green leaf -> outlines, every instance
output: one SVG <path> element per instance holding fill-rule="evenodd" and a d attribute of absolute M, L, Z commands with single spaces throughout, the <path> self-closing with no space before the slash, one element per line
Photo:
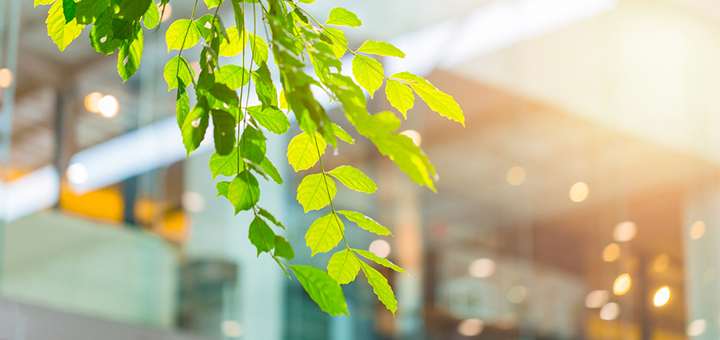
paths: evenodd
<path fill-rule="evenodd" d="M 364 43 L 361 46 L 356 52 L 360 52 L 385 56 L 404 58 L 405 54 L 400 50 L 394 46 L 386 42 L 380 41 L 369 40 Z"/>
<path fill-rule="evenodd" d="M 348 43 L 347 39 L 343 31 L 339 29 L 331 27 L 323 27 L 327 32 L 328 37 L 329 37 L 333 44 L 332 49 L 334 52 L 336 58 L 341 58 L 345 54 L 347 49 Z"/>
<path fill-rule="evenodd" d="M 354 252 L 385 267 L 389 268 L 401 273 L 407 274 L 405 270 L 386 259 L 380 257 L 373 253 L 369 251 L 357 249 L 353 249 Z"/>
<path fill-rule="evenodd" d="M 449 119 L 459 122 L 464 125 L 464 118 L 463 111 L 454 99 L 449 95 L 439 90 L 422 77 L 406 72 L 402 72 L 391 76 L 390 78 L 395 78 L 401 80 L 407 81 L 409 86 L 411 86 L 415 91 L 428 105 L 432 110 Z"/>
<path fill-rule="evenodd" d="M 260 64 L 258 69 L 252 72 L 253 79 L 255 82 L 255 89 L 259 100 L 261 101 L 263 109 L 274 106 L 277 107 L 278 103 L 278 98 L 277 91 L 271 77 L 270 72 L 266 64 Z"/>
<path fill-rule="evenodd" d="M 340 180 L 344 185 L 353 190 L 370 194 L 375 192 L 377 189 L 377 185 L 367 176 L 358 169 L 351 166 L 345 165 L 336 168 L 328 172 L 328 174 Z"/>
<path fill-rule="evenodd" d="M 223 196 L 228 197 L 228 192 L 229 186 L 231 182 L 225 181 L 220 181 L 222 182 L 218 182 L 216 186 L 218 193 L 216 196 L 216 197 Z"/>
<path fill-rule="evenodd" d="M 211 110 L 214 129 L 214 142 L 217 153 L 221 155 L 229 155 L 235 148 L 236 143 L 235 130 L 236 122 L 234 117 L 229 113 L 223 110 Z"/>
<path fill-rule="evenodd" d="M 241 169 L 238 165 L 239 159 L 237 152 L 237 148 L 233 148 L 230 154 L 226 155 L 221 155 L 217 153 L 213 153 L 210 160 L 209 165 L 214 180 L 218 175 L 231 176 L 239 173 Z"/>
<path fill-rule="evenodd" d="M 250 126 L 247 126 L 244 131 L 239 145 L 239 151 L 243 158 L 247 159 L 257 164 L 261 163 L 265 157 L 266 147 L 266 140 L 262 133 Z"/>
<path fill-rule="evenodd" d="M 201 35 L 199 29 L 189 19 L 181 19 L 172 23 L 169 27 L 166 33 L 166 42 L 169 52 L 174 49 L 182 50 L 190 48 L 198 44 Z"/>
<path fill-rule="evenodd" d="M 407 120 L 407 111 L 413 107 L 415 98 L 412 89 L 407 85 L 403 83 L 393 79 L 389 79 L 386 84 L 385 90 L 387 98 L 391 105 L 400 111 Z"/>
<path fill-rule="evenodd" d="M 106 10 L 102 12 L 96 20 L 90 32 L 90 36 L 91 46 L 98 52 L 107 55 L 111 54 L 121 46 L 123 40 L 115 37 L 115 33 L 113 25 L 113 16 L 115 15 L 112 8 L 108 7 Z"/>
<path fill-rule="evenodd" d="M 50 9 L 46 21 L 48 34 L 60 49 L 62 51 L 75 39 L 79 36 L 84 26 L 84 25 L 77 24 L 77 19 L 74 19 L 66 23 L 63 8 L 63 1 L 56 1 Z"/>
<path fill-rule="evenodd" d="M 241 211 L 250 210 L 259 200 L 260 192 L 257 180 L 255 178 L 251 173 L 245 171 L 238 174 L 229 185 L 228 190 L 228 198 L 235 208 L 235 215 Z"/>
<path fill-rule="evenodd" d="M 331 10 L 328 20 L 325 25 L 347 26 L 354 27 L 361 26 L 362 24 L 360 19 L 353 13 L 343 8 L 339 7 L 336 7 Z"/>
<path fill-rule="evenodd" d="M 148 7 L 152 4 L 154 4 L 152 0 L 120 0 L 118 5 L 119 11 L 117 12 L 118 16 L 122 17 L 127 20 L 132 21 L 139 19 L 147 12 Z"/>
<path fill-rule="evenodd" d="M 326 272 L 317 268 L 310 266 L 290 265 L 291 269 L 296 276 L 303 287 L 308 293 L 312 300 L 316 302 L 322 311 L 334 316 L 344 314 L 349 316 L 345 300 L 342 289 Z"/>
<path fill-rule="evenodd" d="M 303 206 L 306 213 L 311 210 L 318 210 L 330 204 L 331 199 L 334 198 L 337 190 L 334 181 L 321 174 L 313 174 L 305 177 L 297 188 L 297 201 Z"/>
<path fill-rule="evenodd" d="M 317 219 L 309 228 L 305 235 L 306 245 L 311 248 L 311 257 L 318 253 L 326 252 L 334 248 L 342 240 L 344 232 L 344 226 L 342 222 L 334 212 L 331 212 Z M 327 197 L 327 192 L 323 194 Z"/>
<path fill-rule="evenodd" d="M 182 127 L 183 142 L 187 151 L 188 155 L 198 147 L 204 138 L 209 119 L 209 109 L 207 101 L 203 96 L 186 117 Z"/>
<path fill-rule="evenodd" d="M 145 27 L 149 29 L 155 28 L 160 22 L 160 12 L 158 7 L 153 1 L 153 4 L 149 6 L 142 19 Z"/>
<path fill-rule="evenodd" d="M 354 281 L 360 270 L 360 263 L 355 255 L 348 248 L 334 253 L 328 263 L 327 270 L 330 277 L 334 279 L 339 285 L 347 284 Z"/>
<path fill-rule="evenodd" d="M 248 111 L 255 120 L 263 127 L 276 134 L 283 134 L 289 129 L 290 123 L 287 117 L 284 113 L 277 108 L 271 106 L 262 111 L 260 106 L 256 106 L 254 107 L 248 108 Z"/>
<path fill-rule="evenodd" d="M 208 9 L 211 9 L 218 6 L 222 3 L 222 0 L 204 0 L 206 5 L 207 5 Z"/>
<path fill-rule="evenodd" d="M 182 84 L 186 86 L 192 83 L 195 76 L 194 71 L 189 65 L 187 61 L 182 57 L 176 56 L 166 63 L 164 70 L 163 75 L 168 85 L 168 91 L 174 88 L 178 88 L 178 78 L 180 78 Z"/>
<path fill-rule="evenodd" d="M 373 291 L 381 302 L 394 314 L 397 309 L 397 302 L 393 292 L 387 280 L 380 272 L 363 262 L 360 262 L 361 268 L 367 279 L 369 284 L 373 287 Z"/>
<path fill-rule="evenodd" d="M 186 118 L 190 110 L 189 98 L 185 89 L 184 84 L 178 88 L 176 99 L 176 115 L 178 126 L 182 130 L 183 125 Z M 182 83 L 182 80 L 176 80 L 181 83 Z"/>
<path fill-rule="evenodd" d="M 142 58 L 144 43 L 142 30 L 139 30 L 136 37 L 132 40 L 127 40 L 122 43 L 118 57 L 118 62 L 117 66 L 118 72 L 123 81 L 127 81 L 138 69 Z"/>
<path fill-rule="evenodd" d="M 374 233 L 380 235 L 393 235 L 389 230 L 372 219 L 358 212 L 341 210 L 337 212 L 345 216 L 349 220 L 356 223 L 360 227 L 366 230 Z"/>
<path fill-rule="evenodd" d="M 281 176 L 276 168 L 267 157 L 265 157 L 260 164 L 261 169 L 268 175 L 278 184 L 282 185 L 283 181 Z"/>
<path fill-rule="evenodd" d="M 81 0 L 77 5 L 75 9 L 75 15 L 79 24 L 90 24 L 95 22 L 100 16 L 110 5 L 110 0 Z"/>
<path fill-rule="evenodd" d="M 338 125 L 334 123 L 332 124 L 333 128 L 333 132 L 335 136 L 349 144 L 354 144 L 354 139 L 344 130 Z"/>
<path fill-rule="evenodd" d="M 315 137 L 305 132 L 304 132 L 291 139 L 290 144 L 289 142 L 287 155 L 289 162 L 296 172 L 301 170 L 305 170 L 313 167 L 324 153 L 327 145 L 324 139 Z M 319 149 L 320 154 L 317 153 Z"/>
<path fill-rule="evenodd" d="M 236 27 L 229 27 L 226 31 L 229 40 L 222 40 L 220 44 L 220 55 L 227 57 L 232 57 L 237 55 L 243 51 L 245 46 L 247 42 L 247 36 L 245 30 L 242 31 L 242 36 L 241 38 Z"/>
<path fill-rule="evenodd" d="M 294 257 L 294 252 L 292 247 L 289 242 L 280 236 L 275 236 L 275 251 L 274 255 L 277 256 L 282 257 L 288 260 L 292 260 Z"/>
<path fill-rule="evenodd" d="M 356 55 L 353 59 L 352 65 L 353 69 L 353 74 L 358 84 L 367 90 L 372 98 L 375 91 L 381 87 L 384 79 L 383 68 L 381 64 L 376 59 L 361 55 Z"/>
<path fill-rule="evenodd" d="M 215 81 L 219 83 L 225 84 L 229 89 L 235 90 L 240 88 L 243 86 L 248 84 L 250 77 L 250 73 L 245 69 L 239 66 L 229 64 L 221 67 L 216 71 L 215 76 Z"/>
<path fill-rule="evenodd" d="M 258 214 L 262 216 L 275 225 L 281 228 L 285 229 L 285 226 L 280 222 L 270 213 L 266 210 L 260 207 L 258 207 Z"/>
<path fill-rule="evenodd" d="M 256 64 L 260 65 L 266 63 L 268 59 L 269 51 L 268 47 L 265 41 L 260 37 L 251 33 L 248 33 L 249 42 L 253 55 L 253 59 Z"/>
<path fill-rule="evenodd" d="M 65 23 L 69 23 L 70 22 L 74 19 L 76 18 L 76 11 L 77 3 L 73 0 L 61 0 L 63 3 L 63 12 L 65 19 Z"/>
<path fill-rule="evenodd" d="M 269 252 L 275 248 L 275 243 L 276 235 L 263 219 L 259 217 L 255 217 L 251 223 L 249 227 L 249 232 L 248 237 L 251 242 L 257 249 L 257 257 L 263 252 Z"/>
<path fill-rule="evenodd" d="M 39 5 L 48 5 L 52 4 L 57 0 L 35 0 L 34 3 L 34 7 L 38 6 Z"/>
<path fill-rule="evenodd" d="M 209 90 L 209 92 L 212 96 L 231 107 L 235 107 L 239 105 L 239 99 L 237 93 L 224 84 L 220 83 L 215 83 Z"/>

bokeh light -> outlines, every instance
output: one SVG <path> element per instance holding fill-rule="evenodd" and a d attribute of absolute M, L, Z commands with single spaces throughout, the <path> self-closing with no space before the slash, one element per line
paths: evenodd
<path fill-rule="evenodd" d="M 507 174 L 507 180 L 510 185 L 517 186 L 521 184 L 525 181 L 526 177 L 526 175 L 525 171 L 522 167 L 518 166 L 515 166 L 510 169 Z"/>
<path fill-rule="evenodd" d="M 201 212 L 205 207 L 205 200 L 201 194 L 194 192 L 186 192 L 182 194 L 181 200 L 182 204 L 185 209 L 191 212 Z"/>
<path fill-rule="evenodd" d="M 233 338 L 237 338 L 242 336 L 244 332 L 242 326 L 239 322 L 231 320 L 227 320 L 222 322 L 221 327 L 222 332 L 226 337 Z"/>
<path fill-rule="evenodd" d="M 381 239 L 379 239 L 372 242 L 369 247 L 369 251 L 382 258 L 387 258 L 391 252 L 391 248 L 390 244 L 386 241 Z"/>
<path fill-rule="evenodd" d="M 399 134 L 409 137 L 413 142 L 416 146 L 420 146 L 422 142 L 422 139 L 421 134 L 414 130 L 406 130 L 402 132 Z"/>
<path fill-rule="evenodd" d="M 691 239 L 696 240 L 701 238 L 704 234 L 706 230 L 705 222 L 701 221 L 697 221 L 691 226 L 690 231 L 690 235 Z"/>
<path fill-rule="evenodd" d="M 670 299 L 671 293 L 669 287 L 665 286 L 661 288 L 655 293 L 653 300 L 653 304 L 657 307 L 663 306 L 668 303 L 669 299 Z"/>
<path fill-rule="evenodd" d="M 583 182 L 577 182 L 571 186 L 569 193 L 570 199 L 574 202 L 582 202 L 588 197 L 589 193 L 589 188 L 587 184 Z"/>
<path fill-rule="evenodd" d="M 469 274 L 474 277 L 480 278 L 484 278 L 489 277 L 495 272 L 496 266 L 495 262 L 491 259 L 486 258 L 482 258 L 476 260 L 471 263 L 468 269 Z"/>
<path fill-rule="evenodd" d="M 99 101 L 103 98 L 103 94 L 98 92 L 93 92 L 86 95 L 84 102 L 85 107 L 89 112 L 96 113 L 100 113 L 98 105 Z"/>
<path fill-rule="evenodd" d="M 13 78 L 14 78 L 12 71 L 7 68 L 4 68 L 0 69 L 0 88 L 7 88 L 11 86 L 13 82 Z"/>
<path fill-rule="evenodd" d="M 707 325 L 705 320 L 703 319 L 697 319 L 695 320 L 694 320 L 688 325 L 687 330 L 687 335 L 690 336 L 699 336 L 705 333 Z"/>
<path fill-rule="evenodd" d="M 114 96 L 110 95 L 106 95 L 101 98 L 98 102 L 98 110 L 101 115 L 107 118 L 111 118 L 115 116 L 119 111 L 119 102 Z"/>
<path fill-rule="evenodd" d="M 670 259 L 668 255 L 666 254 L 660 254 L 653 262 L 653 270 L 658 273 L 663 272 L 668 268 L 670 263 Z"/>
<path fill-rule="evenodd" d="M 586 295 L 585 306 L 592 309 L 599 308 L 606 304 L 609 298 L 609 293 L 605 290 L 595 290 Z"/>
<path fill-rule="evenodd" d="M 603 256 L 603 260 L 606 262 L 612 262 L 616 261 L 619 257 L 621 253 L 621 250 L 619 245 L 615 243 L 611 243 L 604 248 L 602 256 Z"/>
<path fill-rule="evenodd" d="M 630 289 L 632 284 L 632 282 L 631 278 L 629 274 L 625 273 L 617 277 L 613 285 L 613 292 L 617 295 L 623 295 L 627 293 Z"/>
<path fill-rule="evenodd" d="M 161 22 L 164 22 L 171 18 L 172 12 L 172 7 L 170 3 L 165 4 L 165 9 L 163 13 L 163 7 L 161 3 L 157 3 L 157 5 L 161 15 L 162 15 Z"/>
<path fill-rule="evenodd" d="M 525 299 L 527 295 L 527 290 L 525 286 L 521 285 L 516 285 L 511 288 L 508 292 L 507 297 L 508 301 L 515 304 L 519 304 L 523 302 Z"/>
<path fill-rule="evenodd" d="M 79 163 L 75 163 L 71 165 L 67 168 L 66 176 L 69 182 L 76 184 L 81 184 L 86 182 L 88 177 L 88 173 L 87 169 L 84 164 Z"/>
<path fill-rule="evenodd" d="M 637 227 L 635 223 L 631 221 L 625 221 L 617 224 L 614 229 L 613 233 L 613 237 L 616 242 L 627 242 L 631 240 L 636 236 L 637 232 Z"/>
<path fill-rule="evenodd" d="M 457 329 L 458 333 L 464 336 L 469 337 L 476 336 L 483 332 L 484 326 L 484 322 L 479 319 L 466 319 L 459 324 Z"/>
<path fill-rule="evenodd" d="M 619 316 L 620 312 L 620 305 L 614 302 L 609 302 L 602 306 L 600 310 L 599 317 L 603 320 L 609 321 L 614 320 Z"/>

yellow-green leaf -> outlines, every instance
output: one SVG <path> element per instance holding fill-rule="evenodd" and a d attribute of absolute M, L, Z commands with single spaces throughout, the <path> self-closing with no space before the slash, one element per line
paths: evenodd
<path fill-rule="evenodd" d="M 216 71 L 215 76 L 215 81 L 219 83 L 225 84 L 229 89 L 234 90 L 238 89 L 247 84 L 250 78 L 250 74 L 247 70 L 242 67 L 230 64 L 221 67 Z"/>
<path fill-rule="evenodd" d="M 423 78 L 408 72 L 402 72 L 391 76 L 390 78 L 394 78 L 406 81 L 415 91 L 428 105 L 432 110 L 449 119 L 459 122 L 464 125 L 464 116 L 462 110 L 453 97 L 439 90 L 433 85 Z"/>
<path fill-rule="evenodd" d="M 303 131 L 302 133 L 292 138 L 288 146 L 287 158 L 295 171 L 305 170 L 313 167 L 324 153 L 327 145 L 324 139 L 316 134 L 315 138 L 311 135 Z M 319 149 L 320 154 L 317 153 Z"/>
<path fill-rule="evenodd" d="M 340 7 L 336 7 L 331 10 L 328 20 L 325 24 L 326 25 L 346 26 L 355 27 L 362 25 L 361 21 L 355 14 L 351 12 L 346 9 Z"/>
<path fill-rule="evenodd" d="M 303 287 L 308 293 L 312 300 L 316 302 L 322 311 L 334 316 L 344 314 L 349 316 L 345 300 L 342 289 L 326 272 L 317 268 L 311 266 L 289 265 L 291 269 L 296 276 Z"/>
<path fill-rule="evenodd" d="M 360 268 L 360 264 L 357 257 L 348 248 L 333 254 L 328 263 L 327 269 L 329 276 L 335 280 L 339 285 L 351 283 L 358 275 Z"/>
<path fill-rule="evenodd" d="M 148 8 L 142 19 L 145 27 L 149 29 L 155 28 L 160 22 L 160 12 L 158 6 L 153 2 Z"/>
<path fill-rule="evenodd" d="M 340 58 L 346 53 L 348 42 L 346 36 L 342 30 L 336 28 L 330 27 L 324 27 L 325 31 L 326 31 L 327 35 L 331 40 L 333 42 L 332 49 L 336 58 Z"/>
<path fill-rule="evenodd" d="M 289 120 L 282 111 L 277 108 L 270 106 L 263 110 L 259 105 L 254 107 L 248 108 L 248 111 L 255 120 L 263 127 L 276 134 L 283 134 L 289 129 L 290 125 Z"/>
<path fill-rule="evenodd" d="M 380 272 L 363 262 L 360 262 L 361 268 L 367 279 L 369 284 L 373 287 L 373 291 L 381 302 L 394 314 L 397 309 L 397 302 L 393 292 L 387 280 Z"/>
<path fill-rule="evenodd" d="M 405 54 L 400 50 L 394 46 L 386 42 L 380 41 L 369 40 L 364 43 L 361 46 L 356 52 L 360 52 L 385 56 L 404 58 Z"/>
<path fill-rule="evenodd" d="M 311 248 L 311 257 L 318 253 L 326 252 L 334 248 L 342 240 L 344 232 L 344 226 L 339 217 L 332 212 L 331 212 L 317 219 L 309 228 L 305 235 L 306 245 Z"/>
<path fill-rule="evenodd" d="M 369 251 L 357 249 L 353 249 L 354 252 L 385 267 L 389 268 L 401 273 L 407 274 L 405 270 L 386 259 L 380 257 L 373 253 Z"/>
<path fill-rule="evenodd" d="M 305 212 L 321 209 L 330 204 L 330 201 L 335 197 L 337 189 L 333 180 L 322 174 L 313 174 L 305 177 L 297 188 L 297 200 L 303 207 Z"/>
<path fill-rule="evenodd" d="M 240 37 L 237 27 L 231 27 L 226 30 L 228 40 L 222 40 L 219 47 L 221 56 L 230 57 L 236 56 L 243 51 L 245 46 L 247 42 L 247 35 L 244 29 L 242 33 L 242 37 Z"/>
<path fill-rule="evenodd" d="M 366 230 L 374 233 L 380 235 L 393 235 L 389 230 L 372 219 L 359 212 L 341 210 L 337 212 L 345 216 L 349 220 L 356 223 L 360 227 Z"/>
<path fill-rule="evenodd" d="M 229 155 L 221 155 L 214 152 L 209 163 L 209 167 L 213 176 L 213 181 L 218 175 L 231 176 L 237 174 L 242 169 L 237 165 L 239 164 L 238 149 L 236 146 Z"/>
<path fill-rule="evenodd" d="M 407 120 L 407 111 L 413 107 L 415 98 L 412 89 L 408 86 L 397 80 L 389 79 L 386 84 L 385 90 L 387 98 L 391 105 L 400 111 Z"/>
<path fill-rule="evenodd" d="M 46 21 L 48 34 L 60 49 L 62 51 L 75 39 L 79 36 L 84 26 L 77 23 L 76 17 L 66 24 L 66 20 L 63 9 L 63 1 L 58 1 L 53 4 L 48 13 L 48 16 Z"/>
<path fill-rule="evenodd" d="M 192 80 L 195 76 L 194 72 L 186 60 L 182 57 L 176 56 L 166 63 L 164 70 L 163 75 L 168 85 L 168 91 L 174 88 L 178 88 L 178 79 L 179 77 L 183 84 L 186 86 L 192 83 Z"/>
<path fill-rule="evenodd" d="M 356 55 L 353 59 L 352 65 L 353 69 L 353 74 L 358 84 L 370 92 L 371 99 L 373 96 L 375 91 L 381 87 L 384 79 L 384 71 L 382 65 L 376 60 L 370 57 L 361 55 Z"/>
<path fill-rule="evenodd" d="M 334 169 L 328 172 L 328 174 L 336 178 L 349 188 L 360 192 L 369 193 L 367 194 L 374 193 L 377 189 L 377 185 L 367 176 L 358 169 L 351 166 L 345 165 Z"/>
<path fill-rule="evenodd" d="M 248 32 L 248 38 L 250 47 L 253 54 L 253 59 L 255 63 L 259 65 L 267 62 L 269 51 L 268 47 L 266 43 L 262 38 L 258 36 Z"/>
<path fill-rule="evenodd" d="M 209 10 L 210 9 L 211 9 L 218 6 L 222 3 L 222 0 L 204 0 Z"/>
<path fill-rule="evenodd" d="M 332 124 L 333 128 L 333 132 L 335 136 L 349 144 L 354 144 L 354 139 L 343 129 L 338 125 L 334 123 Z"/>
<path fill-rule="evenodd" d="M 171 24 L 166 33 L 166 43 L 168 48 L 168 52 L 174 49 L 178 49 L 178 50 L 190 48 L 198 44 L 201 34 L 196 25 L 191 21 L 187 19 L 180 19 Z"/>
<path fill-rule="evenodd" d="M 38 6 L 39 5 L 48 5 L 52 4 L 57 0 L 35 0 L 34 3 L 34 7 Z"/>

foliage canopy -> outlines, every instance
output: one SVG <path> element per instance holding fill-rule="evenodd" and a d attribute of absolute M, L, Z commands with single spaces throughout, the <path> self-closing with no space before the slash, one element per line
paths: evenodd
<path fill-rule="evenodd" d="M 422 77 L 406 72 L 386 76 L 382 65 L 375 57 L 405 58 L 404 52 L 387 42 L 368 40 L 356 50 L 349 48 L 345 33 L 338 27 L 358 27 L 363 23 L 354 13 L 339 7 L 332 9 L 325 23 L 321 23 L 301 7 L 315 0 L 203 0 L 213 14 L 195 17 L 199 0 L 195 0 L 191 17 L 175 20 L 167 29 L 165 36 L 168 52 L 179 51 L 166 65 L 163 74 L 170 90 L 175 89 L 177 122 L 188 155 L 198 148 L 212 122 L 215 150 L 209 165 L 214 178 L 221 175 L 230 180 L 217 182 L 218 196 L 227 197 L 237 213 L 248 210 L 255 216 L 248 228 L 248 238 L 259 254 L 268 253 L 289 277 L 291 272 L 322 310 L 332 315 L 348 314 L 341 285 L 353 282 L 361 270 L 380 301 L 394 314 L 397 309 L 397 301 L 387 280 L 371 263 L 405 273 L 402 268 L 368 251 L 351 248 L 345 236 L 345 225 L 341 216 L 365 230 L 380 235 L 392 235 L 389 230 L 359 211 L 336 211 L 333 204 L 338 182 L 355 191 L 370 194 L 376 191 L 378 185 L 358 169 L 347 164 L 327 171 L 321 159 L 328 145 L 337 148 L 339 141 L 354 145 L 354 139 L 328 116 L 316 92 L 323 93 L 339 106 L 347 119 L 360 135 L 368 139 L 415 182 L 434 190 L 435 169 L 423 151 L 409 137 L 396 133 L 402 121 L 392 112 L 368 113 L 365 90 L 371 98 L 384 84 L 387 100 L 405 117 L 414 104 L 416 94 L 440 115 L 464 124 L 463 112 L 453 98 L 435 87 Z M 117 70 L 124 81 L 137 72 L 143 53 L 143 25 L 147 30 L 158 28 L 169 0 L 157 4 L 150 0 L 34 0 L 34 5 L 51 5 L 46 22 L 48 34 L 62 51 L 89 25 L 90 44 L 97 52 L 108 55 L 118 52 Z M 297 199 L 305 211 L 331 209 L 309 226 L 305 235 L 306 243 L 313 255 L 332 251 L 342 242 L 346 248 L 333 254 L 325 270 L 309 266 L 288 264 L 295 254 L 289 242 L 274 231 L 285 226 L 259 204 L 260 194 L 258 178 L 284 183 L 278 171 L 266 155 L 266 133 L 285 134 L 291 126 L 290 112 L 302 132 L 291 139 L 287 149 L 288 161 L 296 172 L 308 170 L 319 163 L 321 171 L 304 177 L 297 189 Z M 183 50 L 201 45 L 198 75 L 182 55 Z M 232 7 L 235 23 L 228 28 L 217 14 L 223 5 Z M 342 74 L 343 63 L 339 59 L 350 53 L 353 78 Z M 220 64 L 237 55 L 242 55 L 240 65 Z M 260 104 L 249 106 L 252 89 Z M 268 62 L 276 73 L 274 82 Z"/>

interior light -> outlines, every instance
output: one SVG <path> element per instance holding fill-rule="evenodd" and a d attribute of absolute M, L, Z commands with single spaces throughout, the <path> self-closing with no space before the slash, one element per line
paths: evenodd
<path fill-rule="evenodd" d="M 400 133 L 400 134 L 406 136 L 410 138 L 416 146 L 420 146 L 422 141 L 421 135 L 418 132 L 414 130 L 406 130 Z"/>
<path fill-rule="evenodd" d="M 513 287 L 508 291 L 507 299 L 512 303 L 517 304 L 518 304 L 522 303 L 525 299 L 527 295 L 527 288 L 522 285 L 517 285 Z"/>
<path fill-rule="evenodd" d="M 82 184 L 87 180 L 88 176 L 88 172 L 86 168 L 82 163 L 76 163 L 69 166 L 66 173 L 67 178 L 71 183 L 78 184 Z"/>
<path fill-rule="evenodd" d="M 589 194 L 589 188 L 587 184 L 583 182 L 578 182 L 574 184 L 573 184 L 571 188 L 569 193 L 570 199 L 574 202 L 581 202 L 585 200 L 588 196 Z"/>
<path fill-rule="evenodd" d="M 241 337 L 244 334 L 242 326 L 239 322 L 231 320 L 226 320 L 221 323 L 221 328 L 222 332 L 226 337 L 233 338 Z"/>
<path fill-rule="evenodd" d="M 631 287 L 632 283 L 632 282 L 631 278 L 629 274 L 625 273 L 617 277 L 615 281 L 613 286 L 613 290 L 616 295 L 623 295 L 627 293 Z"/>
<path fill-rule="evenodd" d="M 705 332 L 706 328 L 706 321 L 703 319 L 696 319 L 689 324 L 687 328 L 687 335 L 690 336 L 699 336 L 703 334 Z"/>
<path fill-rule="evenodd" d="M 86 108 L 89 112 L 96 113 L 100 113 L 98 105 L 99 101 L 103 98 L 103 94 L 102 94 L 98 92 L 93 92 L 88 94 L 85 98 L 84 103 Z"/>
<path fill-rule="evenodd" d="M 482 258 L 476 260 L 471 263 L 468 269 L 470 275 L 474 277 L 480 278 L 484 278 L 489 277 L 493 274 L 496 268 L 495 260 L 490 259 L 486 258 Z"/>
<path fill-rule="evenodd" d="M 386 241 L 381 239 L 379 239 L 372 242 L 369 247 L 369 251 L 382 258 L 387 258 L 391 252 L 391 248 L 390 244 Z"/>
<path fill-rule="evenodd" d="M 703 221 L 697 221 L 691 226 L 690 231 L 690 235 L 691 239 L 695 240 L 699 239 L 704 235 L 706 228 L 706 227 Z"/>
<path fill-rule="evenodd" d="M 612 262 L 616 261 L 619 257 L 621 253 L 621 251 L 620 246 L 616 243 L 611 243 L 604 248 L 602 256 L 603 256 L 603 260 L 606 262 Z"/>
<path fill-rule="evenodd" d="M 181 200 L 182 204 L 185 209 L 191 212 L 201 212 L 205 207 L 205 200 L 203 196 L 198 193 L 194 192 L 186 192 L 182 194 Z"/>
<path fill-rule="evenodd" d="M 609 302 L 602 306 L 600 310 L 599 317 L 603 320 L 609 321 L 614 320 L 619 316 L 620 312 L 620 305 L 614 302 Z"/>
<path fill-rule="evenodd" d="M 616 242 L 626 242 L 632 240 L 636 235 L 637 231 L 637 227 L 635 223 L 631 221 L 623 221 L 625 222 L 618 223 L 615 227 L 613 232 L 613 236 Z"/>
<path fill-rule="evenodd" d="M 466 319 L 459 324 L 457 328 L 458 333 L 464 336 L 469 337 L 476 336 L 483 332 L 484 326 L 484 322 L 479 319 Z"/>
<path fill-rule="evenodd" d="M 7 68 L 3 68 L 1 69 L 0 70 L 0 88 L 7 88 L 11 86 L 13 82 L 13 75 L 12 71 Z"/>
<path fill-rule="evenodd" d="M 666 254 L 662 254 L 657 257 L 653 262 L 653 269 L 654 271 L 659 273 L 664 271 L 668 268 L 670 263 L 670 259 L 668 255 Z"/>
<path fill-rule="evenodd" d="M 664 306 L 669 300 L 671 295 L 669 287 L 665 286 L 664 286 L 657 291 L 654 296 L 653 302 L 656 307 Z"/>
<path fill-rule="evenodd" d="M 521 184 L 525 181 L 526 175 L 525 171 L 522 167 L 518 166 L 515 166 L 510 169 L 507 174 L 507 180 L 510 185 L 517 186 Z"/>
<path fill-rule="evenodd" d="M 106 95 L 101 98 L 98 102 L 98 110 L 101 115 L 107 118 L 111 118 L 118 114 L 119 108 L 119 102 L 114 96 L 110 95 Z"/>
<path fill-rule="evenodd" d="M 167 21 L 170 17 L 172 13 L 172 7 L 170 3 L 167 3 L 164 5 L 165 9 L 163 13 L 163 7 L 161 3 L 157 3 L 158 9 L 159 10 L 161 15 L 162 15 L 161 22 L 163 22 Z"/>
<path fill-rule="evenodd" d="M 609 298 L 609 293 L 605 290 L 594 290 L 587 295 L 585 302 L 586 307 L 592 309 L 601 307 L 606 304 Z"/>

